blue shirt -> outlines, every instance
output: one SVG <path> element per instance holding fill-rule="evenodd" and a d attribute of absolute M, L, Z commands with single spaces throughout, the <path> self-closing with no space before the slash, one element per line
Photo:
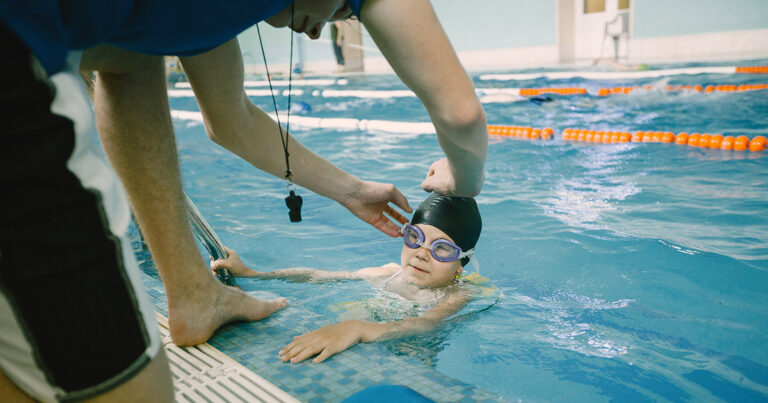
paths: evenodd
<path fill-rule="evenodd" d="M 207 51 L 225 42 L 256 23 L 272 16 L 290 5 L 293 0 L 228 0 L 221 2 L 206 0 L 4 0 L 0 2 L 0 21 L 26 43 L 49 74 L 54 74 L 63 67 L 66 54 L 71 50 L 84 49 L 102 43 L 141 53 L 160 55 L 193 55 Z M 364 0 L 347 0 L 348 4 L 358 17 Z"/>

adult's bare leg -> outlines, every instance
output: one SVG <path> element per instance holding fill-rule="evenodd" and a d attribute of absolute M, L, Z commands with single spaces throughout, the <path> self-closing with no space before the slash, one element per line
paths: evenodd
<path fill-rule="evenodd" d="M 113 166 L 120 177 L 127 192 L 135 215 L 163 280 L 169 304 L 169 323 L 172 340 L 179 345 L 195 345 L 205 342 L 217 328 L 228 322 L 238 320 L 259 320 L 284 307 L 286 299 L 262 300 L 249 296 L 238 289 L 224 286 L 215 280 L 197 248 L 186 217 L 177 152 L 167 96 L 163 61 L 161 57 L 147 56 L 106 47 L 94 49 L 84 54 L 81 68 L 97 70 L 94 94 L 99 135 L 105 150 Z"/>

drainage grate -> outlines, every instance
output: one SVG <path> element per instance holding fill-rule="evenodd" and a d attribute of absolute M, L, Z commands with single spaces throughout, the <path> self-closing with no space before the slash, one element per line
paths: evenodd
<path fill-rule="evenodd" d="M 214 403 L 241 402 L 299 402 L 299 401 L 223 353 L 206 343 L 192 347 L 180 347 L 173 344 L 170 338 L 167 320 L 164 316 L 158 313 L 157 319 L 173 377 L 176 401 L 181 402 L 210 402 Z"/>

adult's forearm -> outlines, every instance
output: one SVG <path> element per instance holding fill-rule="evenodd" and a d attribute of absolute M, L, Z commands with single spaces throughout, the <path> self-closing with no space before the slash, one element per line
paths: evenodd
<path fill-rule="evenodd" d="M 213 140 L 258 168 L 280 178 L 284 178 L 286 173 L 286 164 L 284 151 L 276 122 L 264 112 L 246 100 L 246 112 L 241 125 L 236 122 L 219 122 L 211 121 L 209 130 Z M 291 135 L 288 141 L 289 159 L 293 182 L 314 192 L 342 203 L 345 196 L 354 192 L 361 182 L 358 178 L 342 170 L 304 146 Z M 290 135 L 283 128 L 283 136 Z"/>
<path fill-rule="evenodd" d="M 441 146 L 445 153 L 456 182 L 456 195 L 475 196 L 482 188 L 484 167 L 488 145 L 487 125 L 482 107 L 475 93 L 474 85 L 462 66 L 429 1 L 425 0 L 366 0 L 361 13 L 362 20 L 377 45 L 403 82 L 414 91 L 426 108 L 435 126 Z"/>
<path fill-rule="evenodd" d="M 488 141 L 487 124 L 483 110 L 478 105 L 474 115 L 467 121 L 458 123 L 454 122 L 443 123 L 441 119 L 433 118 L 438 135 L 438 140 L 448 160 L 451 171 L 456 181 L 456 195 L 475 196 L 480 192 L 484 181 L 484 170 L 488 148 Z"/>
<path fill-rule="evenodd" d="M 277 124 L 271 117 L 251 103 L 243 88 L 243 69 L 242 58 L 237 40 L 234 39 L 204 54 L 181 59 L 204 117 L 207 133 L 211 139 L 260 169 L 281 178 L 285 178 L 286 166 L 284 152 Z M 288 144 L 293 182 L 322 195 L 341 202 L 345 196 L 355 191 L 361 184 L 360 180 L 340 169 L 300 144 L 295 138 L 289 137 Z"/>

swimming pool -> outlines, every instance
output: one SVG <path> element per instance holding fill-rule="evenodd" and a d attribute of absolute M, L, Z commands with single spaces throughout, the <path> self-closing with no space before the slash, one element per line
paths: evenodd
<path fill-rule="evenodd" d="M 485 225 L 476 250 L 482 272 L 503 294 L 486 311 L 474 306 L 434 335 L 376 346 L 376 354 L 397 356 L 510 401 L 701 400 L 766 401 L 768 392 L 768 158 L 765 153 L 735 152 L 656 143 L 596 145 L 562 141 L 559 137 L 552 141 L 532 141 L 495 137 L 490 145 L 485 186 L 477 199 Z M 297 266 L 347 270 L 397 261 L 401 244 L 363 224 L 334 202 L 300 189 L 304 202 L 302 223 L 289 223 L 284 203 L 285 185 L 210 143 L 197 117 L 193 98 L 179 95 L 170 99 L 175 118 L 185 189 L 226 244 L 239 252 L 247 264 L 267 270 Z M 755 135 L 768 133 L 768 91 L 721 93 L 667 92 L 665 85 L 762 84 L 768 80 L 765 75 L 702 74 L 649 79 L 598 80 L 542 78 L 512 82 L 475 79 L 477 88 L 587 87 L 588 95 L 549 95 L 552 101 L 537 104 L 515 97 L 486 99 L 484 106 L 490 124 L 554 128 L 557 133 L 567 127 L 620 131 L 652 130 Z M 426 112 L 417 99 L 392 90 L 405 89 L 394 76 L 352 76 L 341 82 L 299 86 L 304 92 L 293 97 L 313 109 L 290 123 L 294 136 L 323 157 L 363 179 L 395 183 L 415 207 L 426 195 L 418 186 L 430 163 L 441 156 L 434 134 L 429 136 Z M 309 329 L 337 320 L 333 306 L 367 298 L 368 287 L 358 283 L 311 285 L 240 279 L 243 289 L 287 296 L 293 305 L 273 320 L 290 326 L 291 317 Z M 655 85 L 660 89 L 603 97 L 595 95 L 600 87 Z M 256 94 L 250 98 L 267 112 L 271 110 L 271 98 Z M 376 361 L 361 364 L 358 372 L 375 374 Z M 295 334 L 274 334 L 284 346 Z M 324 93 L 329 90 L 370 92 Z M 286 96 L 277 97 L 284 109 Z"/>

